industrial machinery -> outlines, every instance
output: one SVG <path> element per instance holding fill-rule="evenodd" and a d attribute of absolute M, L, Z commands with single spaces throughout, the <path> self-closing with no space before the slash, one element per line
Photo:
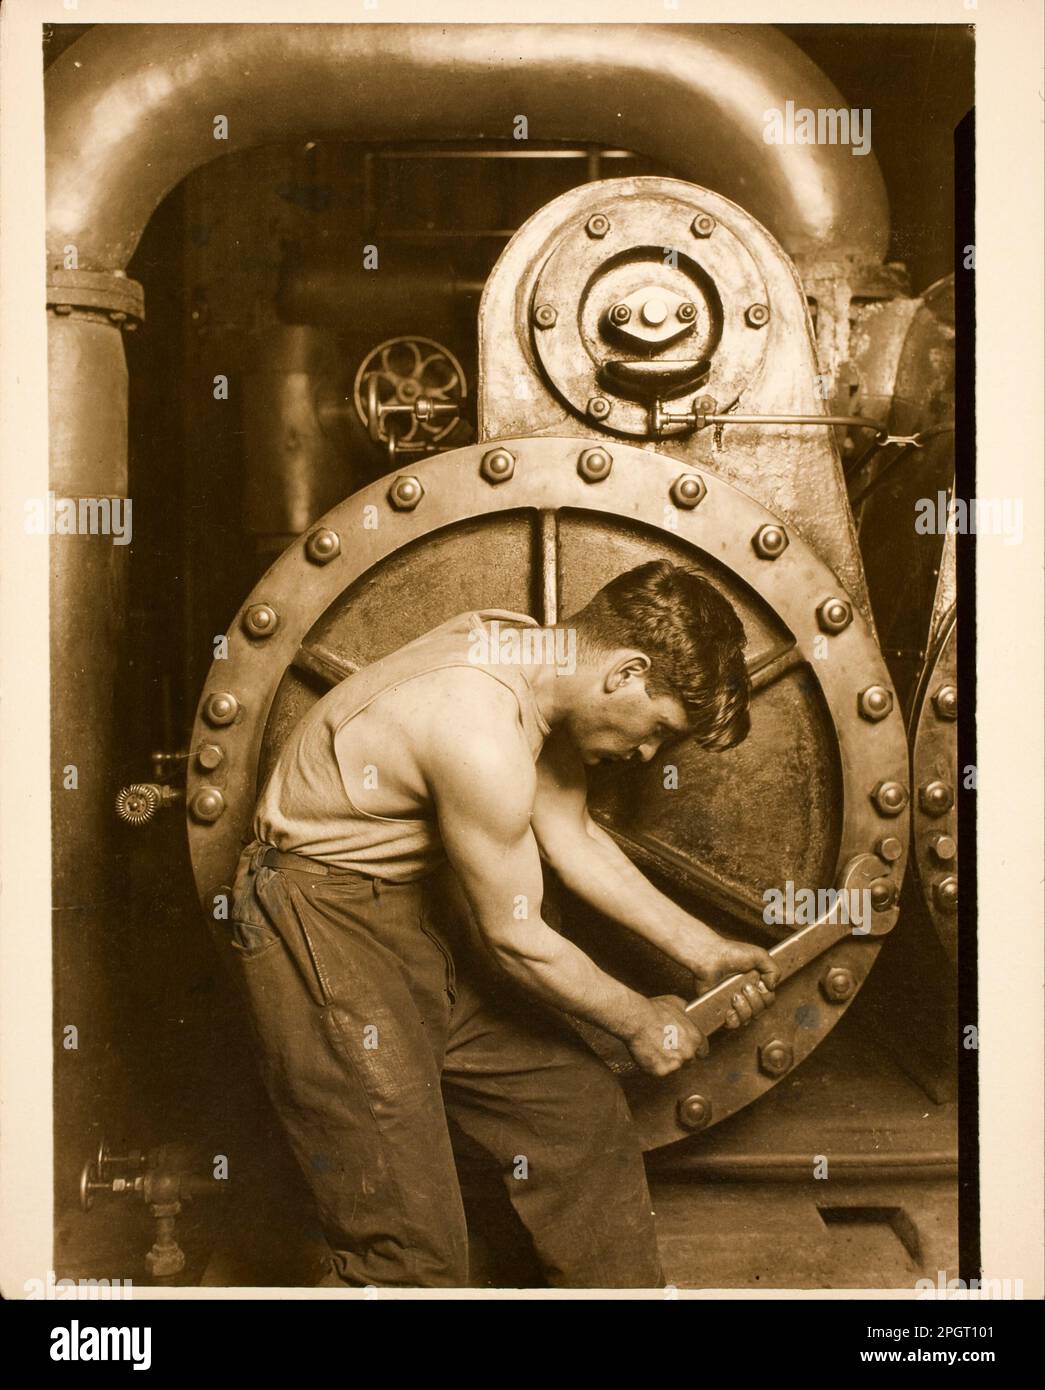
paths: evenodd
<path fill-rule="evenodd" d="M 842 100 L 797 46 L 772 29 L 685 31 L 690 86 L 670 122 L 710 134 L 699 150 L 654 134 L 639 105 L 656 102 L 669 37 L 650 27 L 628 59 L 599 32 L 503 35 L 530 63 L 529 124 L 543 124 L 545 169 L 512 198 L 496 182 L 516 154 L 508 138 L 480 140 L 459 114 L 466 84 L 476 126 L 506 116 L 482 30 L 397 37 L 353 25 L 320 35 L 304 24 L 278 45 L 257 26 L 202 26 L 170 91 L 137 86 L 119 35 L 89 31 L 51 69 L 51 289 L 56 488 L 121 492 L 123 335 L 144 317 L 140 288 L 123 271 L 153 209 L 178 177 L 186 180 L 139 250 L 143 278 L 156 277 L 164 238 L 183 247 L 183 284 L 157 312 L 183 335 L 175 347 L 131 339 L 131 453 L 143 512 L 163 494 L 146 476 L 148 422 L 172 408 L 147 382 L 171 354 L 184 373 L 177 436 L 185 450 L 172 564 L 184 587 L 173 604 L 161 565 L 135 555 L 137 633 L 157 607 L 171 622 L 136 690 L 163 690 L 163 717 L 140 733 L 138 748 L 166 741 L 146 781 L 142 754 L 118 746 L 105 683 L 125 659 L 120 556 L 74 558 L 55 572 L 56 660 L 92 672 L 85 696 L 56 687 L 54 762 L 61 767 L 76 729 L 91 748 L 90 819 L 57 808 L 57 970 L 68 998 L 83 988 L 76 966 L 128 881 L 135 920 L 153 922 L 191 1038 L 173 1043 L 171 1017 L 157 1045 L 173 1070 L 191 1052 L 191 1083 L 175 1112 L 207 1129 L 234 1164 L 273 1124 L 251 1072 L 234 1000 L 220 972 L 230 880 L 261 783 L 292 725 L 330 685 L 468 607 L 519 610 L 549 625 L 579 609 L 610 576 L 661 555 L 703 572 L 728 596 L 744 622 L 753 695 L 751 736 L 728 754 L 683 746 L 647 766 L 594 772 L 592 811 L 652 879 L 722 932 L 770 946 L 786 976 L 774 1007 L 747 1029 L 715 1036 L 710 1056 L 657 1083 L 634 1072 L 610 1039 L 588 1032 L 623 1083 L 658 1182 L 682 1279 L 755 1283 L 752 1270 L 690 1271 L 681 1252 L 689 1212 L 709 1210 L 707 1182 L 813 1183 L 818 1158 L 849 1178 L 848 1198 L 804 1199 L 822 1229 L 883 1221 L 899 1239 L 900 1266 L 875 1252 L 779 1275 L 779 1283 L 869 1283 L 954 1258 L 953 970 L 959 948 L 956 924 L 956 592 L 953 538 L 916 536 L 903 518 L 926 487 L 953 488 L 953 318 L 946 283 L 913 300 L 888 249 L 884 189 L 876 164 L 831 147 L 778 150 L 746 135 L 725 72 L 734 63 L 762 83 L 762 105 L 800 90 L 812 105 Z M 219 165 L 191 131 L 160 172 L 139 167 L 161 124 L 195 111 L 194 88 L 229 106 L 246 62 L 271 83 L 271 109 Z M 650 947 L 610 928 L 549 882 L 561 926 L 607 969 L 645 994 L 692 994 L 691 981 Z M 154 1104 L 147 1138 L 134 1132 L 125 1095 L 97 1066 L 92 1092 L 118 1119 L 83 1109 L 83 1074 L 59 1076 L 59 1203 L 83 1154 L 72 1136 L 98 1121 L 134 1151 L 167 1140 L 165 1104 Z M 390 71 L 423 36 L 421 122 L 404 112 L 403 143 L 372 145 L 393 117 L 344 105 L 342 75 Z M 95 94 L 129 84 L 144 113 L 135 138 L 77 168 L 85 83 Z M 923 1057 L 895 1016 L 902 980 L 924 1004 Z M 98 968 L 120 981 L 140 945 L 101 945 Z M 692 1005 L 701 1027 L 715 1033 L 728 1006 L 717 989 Z M 632 120 L 635 156 L 597 98 L 602 83 Z M 79 872 L 88 849 L 100 919 L 83 918 Z M 198 909 L 187 893 L 189 868 L 216 950 L 202 965 Z M 584 99 L 563 102 L 565 72 L 588 73 Z M 300 105 L 317 79 L 333 79 L 320 111 Z M 153 62 L 172 62 L 155 25 L 146 27 Z M 84 1237 L 70 1230 L 68 1260 L 83 1263 Z M 902 532 L 904 582 L 888 547 Z M 766 911 L 774 891 L 790 905 L 783 919 Z M 184 807 L 189 860 L 175 834 Z M 113 1007 L 110 1031 L 134 1027 Z"/>

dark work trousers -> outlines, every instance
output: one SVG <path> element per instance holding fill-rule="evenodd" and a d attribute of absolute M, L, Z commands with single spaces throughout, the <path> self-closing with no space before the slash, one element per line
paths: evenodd
<path fill-rule="evenodd" d="M 663 1286 L 643 1160 L 622 1091 L 612 1073 L 560 1016 L 527 996 L 521 1011 L 518 990 L 502 999 L 449 932 L 429 880 L 395 885 L 274 851 L 256 840 L 243 851 L 236 876 L 230 934 L 256 1030 L 263 1078 L 314 1197 L 334 1260 L 330 1282 L 353 1286 L 468 1287 L 467 1231 L 447 1119 L 495 1163 L 552 1287 L 647 1288 Z"/>

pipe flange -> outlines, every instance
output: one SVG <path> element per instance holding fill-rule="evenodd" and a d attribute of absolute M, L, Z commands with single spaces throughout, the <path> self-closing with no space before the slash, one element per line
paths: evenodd
<path fill-rule="evenodd" d="M 51 270 L 47 286 L 47 308 L 58 316 L 74 314 L 106 319 L 118 326 L 131 330 L 144 320 L 144 291 L 141 284 L 121 274 L 83 270 Z"/>

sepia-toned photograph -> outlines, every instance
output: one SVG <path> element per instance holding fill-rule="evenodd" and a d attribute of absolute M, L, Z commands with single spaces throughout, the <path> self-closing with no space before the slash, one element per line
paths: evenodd
<path fill-rule="evenodd" d="M 646 23 L 390 23 L 373 0 L 335 22 L 156 22 L 92 22 L 86 3 L 38 26 L 46 181 L 48 485 L 19 490 L 17 525 L 49 550 L 51 907 L 52 1269 L 13 1297 L 332 1291 L 701 1291 L 978 1290 L 984 1275 L 979 1193 L 976 643 L 991 639 L 976 603 L 976 555 L 1023 545 L 1024 500 L 976 481 L 976 9 L 955 5 L 944 23 L 703 23 L 667 2 Z"/>

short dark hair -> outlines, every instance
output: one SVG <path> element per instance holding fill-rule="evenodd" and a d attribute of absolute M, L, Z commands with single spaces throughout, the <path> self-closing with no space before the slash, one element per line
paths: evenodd
<path fill-rule="evenodd" d="M 610 580 L 568 623 L 576 629 L 581 653 L 631 647 L 645 653 L 652 662 L 646 680 L 647 691 L 654 696 L 666 694 L 677 698 L 687 711 L 692 734 L 703 747 L 717 751 L 730 748 L 742 741 L 750 730 L 750 682 L 743 653 L 747 641 L 742 624 L 730 602 L 703 576 L 663 559 L 647 562 Z"/>

